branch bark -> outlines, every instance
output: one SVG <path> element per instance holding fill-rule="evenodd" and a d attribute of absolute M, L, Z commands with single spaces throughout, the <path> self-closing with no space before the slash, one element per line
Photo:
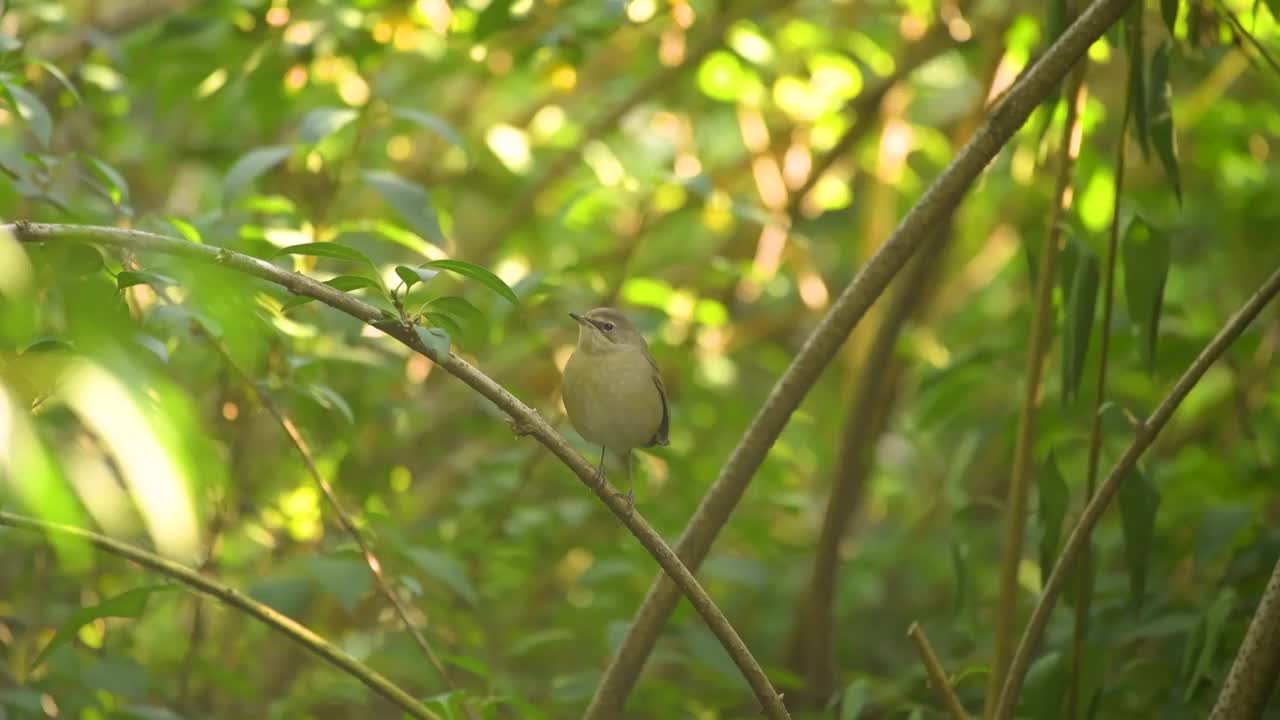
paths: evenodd
<path fill-rule="evenodd" d="M 1013 656 L 994 715 L 995 720 L 1009 720 L 1031 661 L 1031 656 L 1036 649 L 1068 575 L 1088 544 L 1091 533 L 1122 482 L 1168 422 L 1180 404 L 1208 370 L 1280 291 L 1280 267 L 1227 323 L 1186 370 L 1148 419 L 1138 427 L 1133 440 L 1085 508 L 1067 540 L 1050 575 Z"/>
<path fill-rule="evenodd" d="M 131 545 L 87 530 L 48 522 L 0 510 L 0 525 L 24 530 L 73 536 L 86 541 L 106 552 L 127 559 L 147 568 L 175 579 L 187 587 L 216 599 L 251 616 L 278 631 L 341 670 L 356 678 L 376 693 L 414 717 L 423 720 L 437 720 L 437 716 L 398 686 L 366 665 L 358 661 L 301 624 L 231 587 L 215 581 L 190 568 Z"/>
<path fill-rule="evenodd" d="M 1121 16 L 1133 0 L 1098 0 L 1067 29 L 1053 46 L 1015 82 L 981 127 L 908 212 L 892 234 L 835 301 L 772 390 L 694 514 L 676 547 L 688 566 L 698 568 L 744 492 L 759 465 L 812 385 L 858 322 L 904 264 L 954 209 L 983 169 L 1096 39 Z M 617 716 L 661 630 L 679 598 L 675 589 L 660 576 L 651 586 L 622 643 L 606 670 L 586 717 L 595 720 Z"/>
<path fill-rule="evenodd" d="M 1274 691 L 1280 671 L 1280 562 L 1278 562 L 1262 595 L 1258 606 L 1210 716 L 1210 720 L 1250 720 L 1261 718 L 1268 699 Z"/>
<path fill-rule="evenodd" d="M 481 394 L 512 418 L 516 434 L 530 434 L 559 458 L 600 499 L 646 548 L 702 617 L 743 674 L 769 718 L 786 718 L 790 715 L 762 669 L 735 630 L 689 570 L 643 517 L 606 483 L 596 483 L 594 467 L 533 409 L 455 353 L 437 365 Z M 192 243 L 142 231 L 117 228 L 20 222 L 1 226 L 0 232 L 10 232 L 22 242 L 80 241 L 141 251 L 150 251 L 211 263 L 277 284 L 295 294 L 310 297 L 369 324 L 430 359 L 431 355 L 410 326 L 386 319 L 378 309 L 350 295 L 302 275 L 281 268 L 263 260 L 218 247 Z"/>

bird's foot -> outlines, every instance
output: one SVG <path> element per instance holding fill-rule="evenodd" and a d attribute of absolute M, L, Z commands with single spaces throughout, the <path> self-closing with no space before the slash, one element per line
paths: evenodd
<path fill-rule="evenodd" d="M 634 489 L 630 487 L 626 493 L 615 492 L 615 496 L 621 498 L 625 498 L 627 505 L 627 518 L 629 519 L 634 515 L 635 509 L 635 502 Z"/>
<path fill-rule="evenodd" d="M 535 428 L 534 422 L 528 419 L 512 417 L 508 419 L 508 424 L 516 437 L 522 437 L 531 434 Z"/>

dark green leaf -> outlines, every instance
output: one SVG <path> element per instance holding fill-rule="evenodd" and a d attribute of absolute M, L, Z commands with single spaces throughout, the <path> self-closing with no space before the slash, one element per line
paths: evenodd
<path fill-rule="evenodd" d="M 345 260 L 364 264 L 373 267 L 372 261 L 358 250 L 331 242 L 314 242 L 288 246 L 280 249 L 272 255 L 272 259 L 287 255 L 303 255 L 324 257 Z"/>
<path fill-rule="evenodd" d="M 1280 24 L 1280 0 L 1265 0 L 1266 5 L 1271 14 L 1274 21 Z"/>
<path fill-rule="evenodd" d="M 78 244 L 67 248 L 64 262 L 59 268 L 60 274 L 66 277 L 78 277 L 97 272 L 103 268 L 105 264 L 102 254 L 95 246 Z"/>
<path fill-rule="evenodd" d="M 1148 116 L 1150 125 L 1151 141 L 1180 204 L 1182 200 L 1180 178 L 1172 114 L 1170 105 L 1171 89 L 1168 79 L 1170 44 L 1166 41 L 1158 46 L 1152 56 L 1149 84 Z"/>
<path fill-rule="evenodd" d="M 1135 607 L 1140 607 L 1145 597 L 1146 581 L 1151 553 L 1156 514 L 1160 499 L 1159 493 L 1147 475 L 1140 468 L 1136 468 L 1121 481 L 1118 492 L 1118 500 L 1120 507 L 1126 560 L 1129 570 L 1132 599 Z"/>
<path fill-rule="evenodd" d="M 415 268 L 401 265 L 395 267 L 395 272 L 405 284 L 407 289 L 420 282 L 426 282 L 430 280 L 438 274 L 438 272 L 424 268 Z"/>
<path fill-rule="evenodd" d="M 287 159 L 294 152 L 290 146 L 264 146 L 250 151 L 239 158 L 228 171 L 223 183 L 223 201 L 226 205 L 233 199 L 247 186 L 261 176 Z"/>
<path fill-rule="evenodd" d="M 443 363 L 448 360 L 451 343 L 449 333 L 438 327 L 427 327 L 415 326 L 415 331 L 430 357 L 437 362 Z"/>
<path fill-rule="evenodd" d="M 1142 27 L 1144 3 L 1139 2 L 1132 5 L 1124 20 L 1125 35 L 1127 43 L 1127 58 L 1129 62 L 1129 74 L 1127 91 L 1134 122 L 1134 136 L 1145 156 L 1149 151 L 1149 129 L 1147 115 L 1147 96 L 1145 80 L 1145 68 L 1144 47 Z"/>
<path fill-rule="evenodd" d="M 841 720 L 854 720 L 859 717 L 861 713 L 871 698 L 869 682 L 864 678 L 860 678 L 847 685 L 839 697 Z"/>
<path fill-rule="evenodd" d="M 327 385 L 319 384 L 310 384 L 305 387 L 305 392 L 323 408 L 337 412 L 341 415 L 348 425 L 354 425 L 354 414 L 350 405 L 337 391 Z"/>
<path fill-rule="evenodd" d="M 464 335 L 463 329 L 452 316 L 442 313 L 430 311 L 423 313 L 423 317 L 434 326 L 442 329 L 452 336 L 460 337 Z"/>
<path fill-rule="evenodd" d="M 472 33 L 472 41 L 477 42 L 482 42 L 493 33 L 501 31 L 514 24 L 515 20 L 509 11 L 514 0 L 492 0 L 480 14 Z"/>
<path fill-rule="evenodd" d="M 446 259 L 425 263 L 422 267 L 439 268 L 478 281 L 513 304 L 518 304 L 518 298 L 507 284 L 487 269 L 464 261 L 452 259 Z"/>
<path fill-rule="evenodd" d="M 1066 295 L 1062 367 L 1063 371 L 1063 395 L 1065 400 L 1076 397 L 1083 374 L 1095 316 L 1095 307 L 1099 281 L 1099 260 L 1090 250 L 1084 249 L 1076 261 L 1070 289 Z"/>
<path fill-rule="evenodd" d="M 371 569 L 364 563 L 350 557 L 315 556 L 308 559 L 306 566 L 312 579 L 319 589 L 333 596 L 343 608 L 349 612 L 355 609 L 361 598 L 370 588 L 372 581 Z"/>
<path fill-rule="evenodd" d="M 436 115 L 408 108 L 394 108 L 392 114 L 396 117 L 410 121 L 422 128 L 432 131 L 440 136 L 453 146 L 465 150 L 461 136 L 442 118 Z"/>
<path fill-rule="evenodd" d="M 1170 37 L 1174 36 L 1175 27 L 1179 9 L 1179 0 L 1161 0 L 1161 14 Z M 1280 0 L 1271 0 L 1279 2 Z"/>
<path fill-rule="evenodd" d="M 52 652 L 73 639 L 81 627 L 99 618 L 135 618 L 140 617 L 146 606 L 147 601 L 153 592 L 173 589 L 173 586 L 157 584 L 133 589 L 107 599 L 98 604 L 79 608 L 59 628 L 51 639 L 32 662 L 30 667 L 35 668 Z"/>
<path fill-rule="evenodd" d="M 1123 255 L 1125 291 L 1130 319 L 1136 324 L 1139 332 L 1139 350 L 1143 361 L 1149 372 L 1154 370 L 1160 317 L 1166 280 L 1170 262 L 1170 249 L 1166 235 L 1152 226 L 1139 216 L 1135 216 L 1126 230 L 1123 240 Z"/>
<path fill-rule="evenodd" d="M 422 186 L 404 179 L 389 171 L 366 171 L 363 175 L 366 182 L 375 189 L 418 234 L 439 246 L 444 246 L 445 239 L 434 210 L 429 192 Z"/>
<path fill-rule="evenodd" d="M 78 104 L 83 104 L 83 99 L 75 86 L 61 69 L 46 60 L 38 58 L 29 58 L 31 62 L 39 66 L 58 81 L 72 96 Z"/>
<path fill-rule="evenodd" d="M 424 305 L 424 309 L 428 308 L 433 311 L 447 314 L 457 320 L 465 329 L 469 329 L 482 326 L 485 321 L 484 315 L 473 305 L 463 298 L 455 296 L 444 296 L 432 300 Z"/>
<path fill-rule="evenodd" d="M 35 352 L 72 352 L 76 348 L 70 343 L 60 339 L 47 337 L 38 339 L 25 347 L 20 354 L 25 354 Z"/>
<path fill-rule="evenodd" d="M 1184 701 L 1190 701 L 1201 679 L 1213 679 L 1212 666 L 1223 643 L 1225 626 L 1232 614 L 1238 601 L 1238 594 L 1234 588 L 1226 587 L 1221 590 L 1206 613 L 1202 624 L 1203 630 L 1203 643 L 1198 654 L 1195 666 L 1184 693 Z"/>
<path fill-rule="evenodd" d="M 128 184 L 123 175 L 110 165 L 95 156 L 84 154 L 83 158 L 89 165 L 110 187 L 110 198 L 115 205 L 125 207 L 130 206 L 130 196 Z"/>
<path fill-rule="evenodd" d="M 7 93 L 8 98 L 15 108 L 17 113 L 26 123 L 41 145 L 47 147 L 50 143 L 53 126 L 51 115 L 41 100 L 35 95 L 16 83 L 8 76 L 0 75 L 0 83 Z"/>
<path fill-rule="evenodd" d="M 1056 562 L 1061 533 L 1069 501 L 1069 493 L 1067 485 L 1060 472 L 1054 454 L 1050 452 L 1039 474 L 1038 491 L 1038 519 L 1042 532 L 1040 544 L 1040 565 L 1042 582 L 1046 581 Z"/>
<path fill-rule="evenodd" d="M 478 596 L 462 565 L 453 558 L 440 552 L 420 547 L 412 547 L 405 550 L 406 557 L 427 575 L 448 587 L 470 604 L 475 605 L 478 601 Z"/>
<path fill-rule="evenodd" d="M 168 285 L 174 285 L 178 282 L 170 277 L 147 271 L 122 271 L 116 275 L 117 289 L 121 290 L 135 285 L 146 284 L 156 288 L 161 288 Z"/>
<path fill-rule="evenodd" d="M 325 107 L 312 110 L 303 118 L 298 134 L 301 142 L 308 145 L 314 144 L 350 124 L 358 115 L 356 109 Z"/>

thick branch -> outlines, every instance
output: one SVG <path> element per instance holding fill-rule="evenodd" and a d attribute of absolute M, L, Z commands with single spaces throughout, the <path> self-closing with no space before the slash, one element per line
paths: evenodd
<path fill-rule="evenodd" d="M 832 305 L 773 389 L 697 510 L 677 545 L 681 557 L 693 568 L 699 566 L 766 455 L 807 392 L 873 302 L 881 295 L 892 278 L 953 210 L 984 168 L 1096 39 L 1120 17 L 1133 0 L 1099 0 L 1075 21 L 1043 56 L 1022 75 L 967 144 L 922 195 L 897 228 Z M 600 719 L 617 715 L 658 635 L 678 600 L 677 592 L 661 577 L 654 581 L 623 642 L 607 669 L 586 717 Z"/>
<path fill-rule="evenodd" d="M 1278 562 L 1268 584 L 1264 590 L 1258 606 L 1210 716 L 1210 720 L 1254 720 L 1261 718 L 1268 699 L 1275 689 L 1280 671 L 1280 562 Z"/>
<path fill-rule="evenodd" d="M 338 668 L 359 680 L 372 690 L 414 717 L 424 720 L 434 720 L 436 716 L 401 688 L 366 665 L 359 662 L 296 621 L 230 587 L 214 581 L 192 569 L 129 544 L 85 530 L 0 511 L 0 525 L 21 529 L 72 536 L 85 540 L 102 550 L 173 578 L 184 585 L 242 611 L 278 631 Z"/>
<path fill-rule="evenodd" d="M 666 543 L 621 494 L 594 479 L 594 467 L 538 413 L 472 365 L 453 353 L 439 366 L 491 401 L 512 418 L 520 432 L 532 435 L 578 476 L 634 535 L 687 597 L 740 669 L 770 718 L 790 717 L 778 694 L 735 630 L 699 583 Z M 10 232 L 23 242 L 78 241 L 178 256 L 222 266 L 275 283 L 298 295 L 311 297 L 383 331 L 416 352 L 431 357 L 411 327 L 385 319 L 377 308 L 320 282 L 253 257 L 217 247 L 192 243 L 141 231 L 107 227 L 46 224 L 20 222 L 0 227 L 0 232 Z"/>
<path fill-rule="evenodd" d="M 1113 467 L 1106 479 L 1085 508 L 1067 540 L 1044 588 L 1012 659 L 994 716 L 995 720 L 1010 720 L 1032 656 L 1039 642 L 1069 573 L 1087 545 L 1091 534 L 1102 514 L 1118 490 L 1120 482 L 1133 470 L 1138 460 L 1168 422 L 1180 404 L 1213 364 L 1243 332 L 1262 310 L 1280 291 L 1280 269 L 1277 269 L 1263 285 L 1227 323 L 1187 369 L 1148 419 L 1138 427 L 1133 441 Z"/>

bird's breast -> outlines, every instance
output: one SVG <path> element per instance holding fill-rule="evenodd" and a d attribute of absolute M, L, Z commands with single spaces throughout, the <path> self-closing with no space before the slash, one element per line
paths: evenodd
<path fill-rule="evenodd" d="M 652 375 L 653 369 L 641 353 L 624 351 L 587 355 L 575 350 L 565 368 L 562 386 L 564 403 L 571 422 L 580 435 L 592 443 L 617 451 L 624 451 L 646 445 L 657 431 L 662 417 L 662 400 Z"/>

